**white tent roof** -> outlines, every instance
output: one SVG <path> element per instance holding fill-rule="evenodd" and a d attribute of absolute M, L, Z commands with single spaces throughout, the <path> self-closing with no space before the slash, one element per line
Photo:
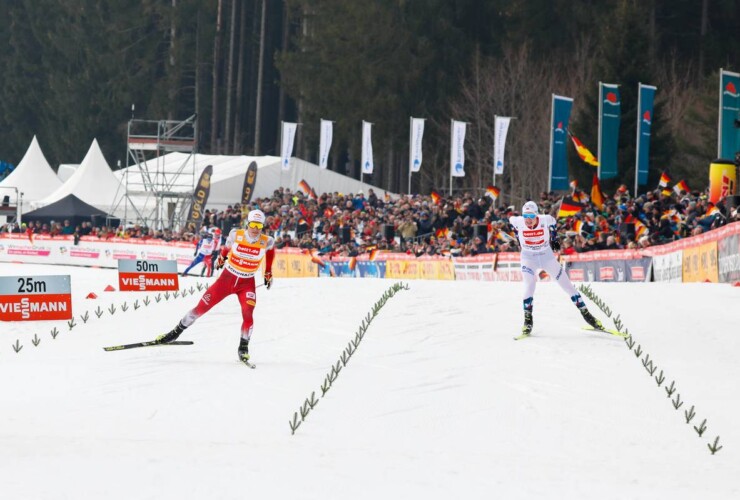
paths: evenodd
<path fill-rule="evenodd" d="M 84 159 L 69 179 L 50 195 L 32 204 L 34 210 L 55 202 L 69 195 L 73 194 L 83 201 L 104 211 L 108 212 L 116 199 L 122 197 L 125 191 L 120 182 L 107 163 L 96 139 L 94 139 Z"/>
<path fill-rule="evenodd" d="M 66 182 L 74 173 L 79 166 L 79 164 L 60 164 L 57 171 L 57 176 L 62 183 Z"/>
<path fill-rule="evenodd" d="M 287 171 L 282 171 L 279 157 L 271 156 L 254 157 L 198 154 L 191 158 L 185 153 L 175 152 L 147 161 L 147 168 L 152 177 L 157 176 L 171 183 L 170 191 L 181 192 L 191 192 L 193 188 L 190 183 L 197 183 L 201 172 L 209 165 L 213 165 L 213 174 L 211 178 L 211 188 L 207 204 L 208 208 L 222 209 L 241 200 L 241 193 L 247 168 L 252 161 L 256 161 L 258 168 L 257 181 L 252 199 L 271 196 L 274 191 L 282 186 L 294 191 L 298 189 L 298 183 L 304 179 L 317 193 L 330 192 L 355 193 L 360 190 L 374 189 L 378 196 L 382 196 L 386 191 L 347 176 L 328 170 L 321 169 L 315 164 L 296 158 L 291 158 L 291 168 Z M 127 183 L 131 191 L 135 185 L 140 191 L 142 184 L 142 175 L 137 165 L 115 172 L 116 177 Z"/>
<path fill-rule="evenodd" d="M 25 154 L 15 169 L 0 183 L 0 187 L 16 187 L 23 195 L 24 208 L 29 207 L 30 203 L 41 199 L 58 189 L 62 184 L 46 159 L 38 143 L 35 135 Z M 10 199 L 15 201 L 15 192 L 7 189 L 1 189 L 0 192 L 3 196 L 10 195 Z"/>

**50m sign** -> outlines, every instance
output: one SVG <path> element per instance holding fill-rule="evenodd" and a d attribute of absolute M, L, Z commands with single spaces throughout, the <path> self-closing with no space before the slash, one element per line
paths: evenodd
<path fill-rule="evenodd" d="M 14 276 L 12 277 L 0 277 L 0 321 L 68 320 L 72 318 L 71 283 L 70 276 Z"/>

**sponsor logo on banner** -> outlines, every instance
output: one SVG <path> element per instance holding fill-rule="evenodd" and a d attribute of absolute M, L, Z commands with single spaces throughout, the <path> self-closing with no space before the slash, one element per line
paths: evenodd
<path fill-rule="evenodd" d="M 577 281 L 581 282 L 584 281 L 584 270 L 582 269 L 570 269 L 568 272 L 569 278 L 570 276 L 571 281 Z"/>
<path fill-rule="evenodd" d="M 100 255 L 100 251 L 96 249 L 92 248 L 76 247 L 69 247 L 68 252 L 70 257 L 87 258 L 97 259 Z"/>
<path fill-rule="evenodd" d="M 645 280 L 645 276 L 644 269 L 642 266 L 633 266 L 630 268 L 631 272 L 632 281 L 643 281 Z"/>
<path fill-rule="evenodd" d="M 614 106 L 620 106 L 620 102 L 615 92 L 608 92 L 605 97 L 604 101 L 604 104 L 606 104 Z"/>
<path fill-rule="evenodd" d="M 70 276 L 16 276 L 14 277 L 0 277 L 0 321 L 68 320 L 72 318 L 72 309 Z"/>
<path fill-rule="evenodd" d="M 114 259 L 117 260 L 122 259 L 126 260 L 127 259 L 132 259 L 130 260 L 136 259 L 136 254 L 134 253 L 128 253 L 118 252 L 114 251 L 110 256 Z M 106 250 L 106 254 L 110 253 L 108 252 L 110 251 Z"/>
<path fill-rule="evenodd" d="M 599 272 L 600 280 L 604 281 L 609 280 L 614 280 L 615 273 L 614 271 L 614 267 L 608 266 L 604 267 L 600 267 Z"/>
<path fill-rule="evenodd" d="M 179 289 L 177 266 L 175 262 L 170 260 L 153 262 L 145 260 L 129 260 L 118 260 L 119 278 L 119 289 L 122 291 L 174 291 Z"/>
<path fill-rule="evenodd" d="M 740 95 L 737 91 L 735 86 L 733 82 L 728 82 L 724 89 L 723 94 L 735 98 L 739 97 Z"/>
<path fill-rule="evenodd" d="M 50 248 L 44 247 L 36 247 L 30 248 L 11 245 L 8 248 L 8 255 L 36 256 L 47 257 L 51 254 Z"/>
<path fill-rule="evenodd" d="M 648 125 L 651 125 L 651 112 L 648 110 L 647 110 L 643 113 L 642 122 Z"/>

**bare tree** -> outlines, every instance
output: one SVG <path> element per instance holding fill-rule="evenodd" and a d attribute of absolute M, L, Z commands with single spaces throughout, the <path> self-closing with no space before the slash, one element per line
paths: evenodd
<path fill-rule="evenodd" d="M 246 41 L 246 6 L 242 0 L 240 15 L 239 49 L 238 58 L 236 92 L 236 103 L 235 120 L 233 141 L 232 154 L 241 154 L 242 150 L 241 145 L 241 120 L 243 113 L 243 78 L 245 62 L 244 60 Z"/>
<path fill-rule="evenodd" d="M 266 0 L 262 0 L 260 31 L 259 57 L 257 83 L 256 100 L 254 147 L 253 155 L 259 155 L 260 142 L 262 98 L 263 75 L 264 67 L 265 39 L 266 13 Z"/>
<path fill-rule="evenodd" d="M 231 150 L 231 142 L 232 102 L 234 70 L 234 61 L 235 39 L 236 26 L 237 0 L 232 0 L 232 6 L 230 24 L 230 32 L 229 51 L 227 69 L 227 75 L 225 88 L 226 98 L 226 104 L 224 122 L 224 138 L 223 151 L 227 153 Z"/>

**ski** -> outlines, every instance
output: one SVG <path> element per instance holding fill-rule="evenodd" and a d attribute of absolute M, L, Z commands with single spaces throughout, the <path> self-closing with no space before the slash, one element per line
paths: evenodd
<path fill-rule="evenodd" d="M 162 343 L 155 341 L 147 341 L 143 342 L 128 344 L 105 347 L 103 349 L 106 351 L 115 351 L 135 348 L 152 346 L 169 345 L 191 345 L 195 342 L 191 341 L 174 341 L 166 343 Z"/>
<path fill-rule="evenodd" d="M 618 337 L 625 338 L 627 335 L 624 333 L 616 330 L 604 328 L 600 329 L 589 326 L 585 326 L 581 329 L 588 331 L 601 332 L 610 334 Z"/>
<path fill-rule="evenodd" d="M 252 369 L 256 369 L 256 365 L 247 360 L 239 360 L 247 366 Z"/>
<path fill-rule="evenodd" d="M 513 338 L 515 340 L 520 340 L 526 338 L 531 337 L 531 333 L 522 333 L 522 334 Z"/>

